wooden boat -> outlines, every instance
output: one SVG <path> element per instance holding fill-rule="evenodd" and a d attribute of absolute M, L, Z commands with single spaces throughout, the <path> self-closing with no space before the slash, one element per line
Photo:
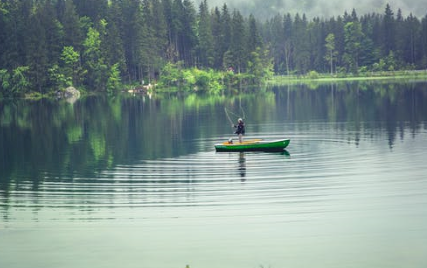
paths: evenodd
<path fill-rule="evenodd" d="M 248 140 L 241 143 L 238 141 L 227 141 L 219 144 L 215 144 L 215 148 L 217 152 L 226 152 L 247 151 L 258 151 L 275 152 L 282 151 L 290 144 L 290 139 L 286 139 L 274 140 L 268 141 L 260 139 L 254 139 L 252 140 Z"/>

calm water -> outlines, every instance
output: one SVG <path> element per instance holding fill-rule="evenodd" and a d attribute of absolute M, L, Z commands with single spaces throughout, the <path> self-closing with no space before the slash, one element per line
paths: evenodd
<path fill-rule="evenodd" d="M 0 101 L 0 268 L 112 267 L 208 268 L 293 267 L 358 267 L 418 268 L 427 266 L 427 84 L 383 84 L 327 86 L 314 90 L 302 87 L 276 88 L 256 93 L 225 97 L 170 96 L 153 99 L 141 96 L 92 97 L 72 103 L 50 101 Z M 236 116 L 245 116 L 247 126 L 247 138 L 291 138 L 291 144 L 284 153 L 215 153 L 213 145 L 234 136 L 224 111 L 225 107 Z"/>

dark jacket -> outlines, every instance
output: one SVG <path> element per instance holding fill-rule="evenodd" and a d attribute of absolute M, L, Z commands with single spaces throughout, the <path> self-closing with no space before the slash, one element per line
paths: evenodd
<path fill-rule="evenodd" d="M 235 134 L 243 134 L 244 136 L 245 132 L 245 126 L 243 121 L 241 121 L 237 124 L 239 125 L 234 125 L 235 128 L 237 128 L 235 132 Z"/>

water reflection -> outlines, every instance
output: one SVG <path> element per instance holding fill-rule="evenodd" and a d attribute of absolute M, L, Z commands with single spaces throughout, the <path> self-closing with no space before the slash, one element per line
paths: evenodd
<path fill-rule="evenodd" d="M 247 180 L 245 179 L 246 175 L 246 162 L 245 153 L 243 152 L 239 152 L 239 159 L 238 157 L 239 168 L 238 168 L 241 179 L 243 181 Z"/>
<path fill-rule="evenodd" d="M 137 97 L 120 96 L 115 98 L 95 97 L 79 100 L 72 104 L 44 101 L 0 102 L 0 266 L 12 268 L 37 266 L 47 268 L 68 267 L 161 267 L 194 266 L 213 268 L 218 267 L 218 259 L 224 260 L 221 266 L 233 268 L 259 267 L 261 263 L 271 263 L 273 267 L 379 267 L 425 267 L 427 246 L 426 182 L 427 98 L 426 84 L 394 85 L 320 87 L 316 90 L 303 87 L 276 88 L 247 95 L 207 98 L 191 96 L 144 100 Z M 292 139 L 288 150 L 280 153 L 216 153 L 212 145 L 232 135 L 224 111 L 224 106 L 237 109 L 241 105 L 245 108 L 250 138 L 276 139 L 286 137 Z M 358 263 L 349 252 L 365 257 Z"/>
<path fill-rule="evenodd" d="M 193 95 L 182 97 L 171 96 L 160 99 L 145 99 L 126 95 L 110 98 L 103 96 L 95 96 L 81 99 L 72 104 L 46 100 L 36 101 L 17 100 L 0 102 L 0 193 L 6 200 L 12 188 L 17 188 L 25 182 L 30 182 L 32 191 L 39 192 L 39 185 L 49 179 L 60 181 L 71 181 L 75 178 L 97 178 L 102 171 L 144 160 L 172 158 L 212 151 L 212 145 L 219 139 L 231 134 L 224 110 L 224 106 L 236 110 L 244 106 L 248 119 L 248 132 L 256 138 L 267 138 L 275 135 L 280 138 L 297 133 L 303 133 L 318 138 L 324 138 L 323 128 L 338 132 L 345 131 L 344 137 L 338 137 L 357 146 L 367 137 L 372 140 L 386 132 L 389 149 L 393 150 L 396 140 L 405 140 L 409 128 L 410 136 L 416 136 L 426 128 L 427 114 L 427 98 L 426 83 L 376 84 L 352 84 L 320 86 L 316 91 L 306 87 L 290 86 L 286 88 L 275 87 L 270 90 L 237 96 L 197 97 Z M 247 177 L 247 154 L 237 154 L 238 174 L 242 179 Z"/>
<path fill-rule="evenodd" d="M 285 156 L 289 158 L 291 156 L 289 152 L 287 150 L 283 150 L 283 152 L 280 152 L 280 154 Z"/>

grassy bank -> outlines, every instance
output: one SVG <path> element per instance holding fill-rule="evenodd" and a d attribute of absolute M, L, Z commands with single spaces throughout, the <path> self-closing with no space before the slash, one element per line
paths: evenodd
<path fill-rule="evenodd" d="M 312 71 L 305 75 L 277 75 L 275 76 L 267 82 L 270 85 L 286 85 L 309 84 L 314 84 L 348 82 L 356 81 L 379 80 L 396 80 L 419 81 L 427 81 L 427 70 L 422 70 L 420 71 L 400 71 L 378 72 L 370 72 L 360 73 L 356 75 L 348 74 L 320 74 L 314 71 Z"/>

